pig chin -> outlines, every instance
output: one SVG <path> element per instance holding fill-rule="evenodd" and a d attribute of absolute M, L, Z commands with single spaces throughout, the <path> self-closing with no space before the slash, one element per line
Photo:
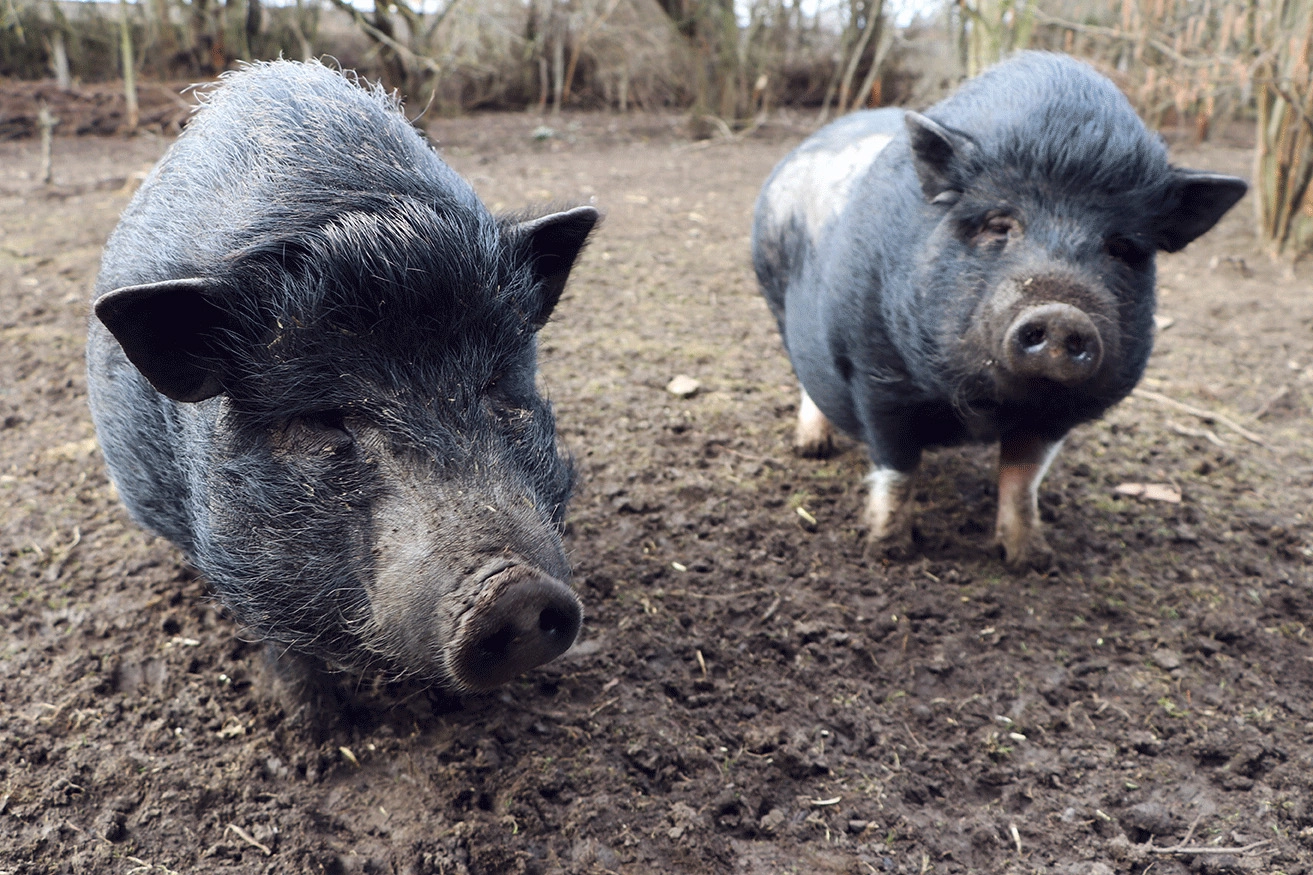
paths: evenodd
<path fill-rule="evenodd" d="M 525 502 L 468 490 L 420 489 L 411 485 L 380 501 L 374 512 L 374 576 L 367 589 L 370 609 L 359 635 L 365 647 L 404 675 L 413 675 L 467 691 L 489 690 L 561 655 L 573 644 L 582 623 L 582 604 L 565 581 L 568 571 L 558 534 Z"/>

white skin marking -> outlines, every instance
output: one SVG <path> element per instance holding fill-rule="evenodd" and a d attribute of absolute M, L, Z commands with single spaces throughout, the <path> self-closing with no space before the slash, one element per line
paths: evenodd
<path fill-rule="evenodd" d="M 1000 460 L 999 481 L 999 501 L 995 534 L 1009 561 L 1023 560 L 1032 542 L 1044 547 L 1043 538 L 1039 531 L 1040 524 L 1037 503 L 1039 486 L 1062 446 L 1063 440 L 1046 445 L 1040 444 L 1032 458 L 1007 462 Z"/>
<path fill-rule="evenodd" d="M 802 389 L 795 435 L 795 447 L 805 455 L 816 455 L 824 453 L 833 445 L 833 427 L 804 389 Z"/>
<path fill-rule="evenodd" d="M 874 467 L 866 479 L 869 492 L 864 514 L 864 520 L 869 529 L 869 535 L 872 541 L 902 541 L 911 538 L 911 496 L 914 477 L 912 473 L 905 473 L 889 468 Z"/>
<path fill-rule="evenodd" d="M 772 223 L 779 227 L 793 214 L 800 214 L 810 237 L 817 240 L 824 225 L 832 219 L 847 202 L 850 188 L 892 138 L 884 133 L 857 140 L 837 152 L 817 151 L 803 152 L 794 157 L 771 183 L 767 201 L 770 207 Z"/>

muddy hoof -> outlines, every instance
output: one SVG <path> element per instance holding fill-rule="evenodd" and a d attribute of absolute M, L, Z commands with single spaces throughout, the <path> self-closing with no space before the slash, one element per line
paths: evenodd
<path fill-rule="evenodd" d="M 895 533 L 891 533 L 879 538 L 868 536 L 864 549 L 864 559 L 868 562 L 876 562 L 887 559 L 898 560 L 905 560 L 917 554 L 911 528 Z"/>
<path fill-rule="evenodd" d="M 1053 567 L 1055 560 L 1054 552 L 1042 534 L 1034 533 L 1027 539 L 1011 547 L 1000 541 L 999 548 L 1003 555 L 1005 566 L 1016 572 L 1023 572 L 1028 570 L 1045 571 Z"/>
<path fill-rule="evenodd" d="M 329 671 L 322 662 L 311 657 L 295 653 L 271 642 L 266 642 L 262 667 L 262 697 L 282 709 L 286 724 L 319 741 L 327 740 L 339 729 L 350 724 L 354 705 L 340 683 L 341 677 Z"/>
<path fill-rule="evenodd" d="M 793 448 L 795 454 L 804 458 L 822 459 L 830 457 L 835 451 L 835 443 L 832 435 L 826 435 L 820 438 L 807 440 L 795 440 Z"/>

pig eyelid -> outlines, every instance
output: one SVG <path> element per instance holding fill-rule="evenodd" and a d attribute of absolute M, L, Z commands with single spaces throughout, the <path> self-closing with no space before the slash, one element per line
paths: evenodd
<path fill-rule="evenodd" d="M 968 233 L 971 243 L 977 245 L 997 243 L 1007 240 L 1019 234 L 1022 229 L 1021 223 L 1014 217 L 1005 213 L 997 212 L 992 212 L 985 215 Z"/>
<path fill-rule="evenodd" d="M 345 422 L 347 413 L 339 409 L 324 409 L 300 413 L 295 418 L 313 427 L 326 428 L 331 428 L 339 430 L 346 430 Z"/>
<path fill-rule="evenodd" d="M 293 417 L 292 422 L 304 428 L 331 437 L 334 444 L 344 446 L 354 441 L 351 430 L 347 423 L 347 415 L 345 411 L 338 409 L 325 409 L 302 413 Z"/>
<path fill-rule="evenodd" d="M 300 456 L 336 456 L 350 450 L 356 442 L 356 437 L 347 422 L 348 416 L 343 410 L 326 409 L 322 410 L 298 412 L 289 416 L 279 425 L 273 429 L 269 439 L 275 453 L 284 453 Z"/>

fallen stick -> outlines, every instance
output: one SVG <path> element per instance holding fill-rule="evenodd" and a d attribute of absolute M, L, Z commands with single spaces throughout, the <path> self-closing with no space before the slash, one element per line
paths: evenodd
<path fill-rule="evenodd" d="M 1162 394 L 1149 390 L 1137 388 L 1132 391 L 1133 396 L 1149 400 L 1194 416 L 1201 419 L 1213 421 L 1226 426 L 1247 440 L 1259 445 L 1270 449 L 1271 447 L 1262 437 L 1238 424 L 1224 415 L 1209 411 L 1181 402 Z"/>
<path fill-rule="evenodd" d="M 1163 854 L 1178 854 L 1201 855 L 1224 854 L 1243 854 L 1261 846 L 1268 844 L 1272 841 L 1264 839 L 1242 846 L 1230 847 L 1188 846 L 1180 845 L 1164 848 L 1152 847 L 1148 848 L 1152 853 Z"/>
<path fill-rule="evenodd" d="M 765 118 L 761 116 L 755 119 L 750 127 L 736 133 L 732 131 L 727 123 L 721 118 L 711 115 L 706 115 L 701 117 L 717 129 L 718 137 L 710 138 L 678 147 L 676 151 L 680 152 L 697 151 L 709 148 L 714 146 L 739 142 L 756 132 L 765 123 Z"/>
<path fill-rule="evenodd" d="M 1205 439 L 1217 446 L 1222 447 L 1227 446 L 1215 433 L 1208 429 L 1192 429 L 1174 422 L 1168 422 L 1168 429 L 1176 434 L 1188 437 L 1200 438 Z"/>

